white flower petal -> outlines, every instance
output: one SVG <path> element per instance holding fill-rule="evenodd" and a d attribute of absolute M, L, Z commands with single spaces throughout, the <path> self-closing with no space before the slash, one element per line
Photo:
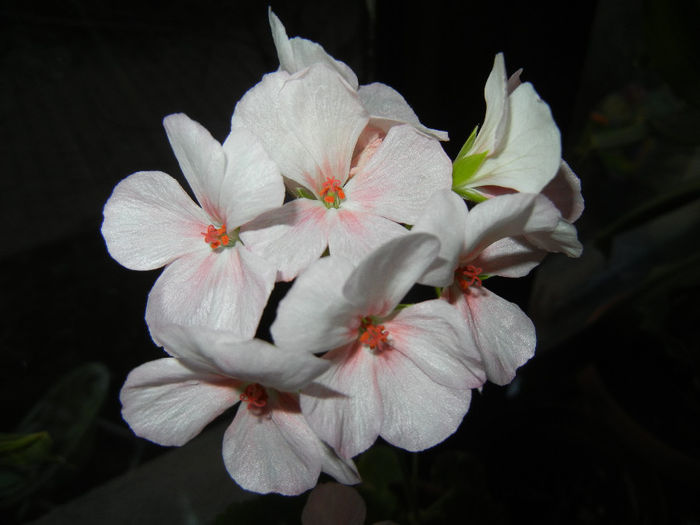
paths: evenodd
<path fill-rule="evenodd" d="M 472 262 L 476 266 L 482 269 L 483 274 L 500 276 L 513 278 L 522 277 L 526 275 L 539 264 L 547 253 L 527 242 L 524 236 L 519 237 L 507 237 L 496 241 L 485 248 Z"/>
<path fill-rule="evenodd" d="M 162 172 L 137 172 L 122 180 L 115 188 L 104 208 L 104 219 L 101 230 L 111 256 L 125 267 L 136 270 L 151 270 L 169 263 L 185 254 L 206 249 L 202 234 L 209 220 L 204 211 L 195 204 L 174 178 Z"/>
<path fill-rule="evenodd" d="M 323 62 L 337 71 L 355 90 L 358 86 L 358 80 L 352 69 L 342 62 L 335 59 L 326 52 L 318 43 L 298 37 L 289 39 L 282 23 L 269 7 L 268 13 L 272 34 L 280 63 L 280 68 L 290 73 L 295 73 L 315 63 Z"/>
<path fill-rule="evenodd" d="M 398 222 L 412 224 L 424 210 L 430 197 L 437 191 L 451 188 L 452 163 L 437 140 L 424 136 L 408 125 L 392 127 L 375 153 L 344 188 L 348 201 L 360 203 L 365 210 Z"/>
<path fill-rule="evenodd" d="M 319 201 L 301 198 L 286 203 L 280 208 L 272 210 L 261 215 L 241 228 L 240 237 L 244 244 L 278 270 L 278 280 L 288 281 L 293 279 L 321 255 L 328 245 L 329 233 L 335 222 L 335 215 L 325 208 Z"/>
<path fill-rule="evenodd" d="M 433 261 L 439 250 L 439 241 L 435 236 L 425 233 L 409 233 L 403 236 L 389 241 L 375 250 L 362 261 L 348 278 L 343 287 L 343 296 L 355 306 L 362 315 L 386 316 L 395 308 Z"/>
<path fill-rule="evenodd" d="M 409 124 L 424 134 L 442 141 L 449 141 L 448 132 L 431 129 L 421 124 L 416 114 L 400 93 L 387 85 L 377 82 L 366 85 L 360 86 L 358 93 L 360 99 L 370 115 L 374 123 L 386 131 L 392 126 L 402 124 Z"/>
<path fill-rule="evenodd" d="M 472 147 L 468 153 L 481 153 L 487 151 L 491 154 L 498 154 L 501 150 L 502 141 L 508 121 L 508 93 L 506 77 L 506 72 L 503 53 L 498 53 L 495 57 L 493 66 L 485 85 L 484 94 L 487 106 L 483 125 L 479 131 Z"/>
<path fill-rule="evenodd" d="M 381 394 L 384 413 L 380 433 L 381 437 L 391 444 L 410 451 L 419 451 L 436 445 L 455 432 L 467 411 L 471 400 L 471 389 L 452 389 L 436 383 L 400 352 L 389 350 L 376 355 L 376 376 Z"/>
<path fill-rule="evenodd" d="M 217 206 L 225 215 L 224 220 L 229 230 L 239 227 L 264 212 L 282 206 L 285 190 L 283 180 L 276 165 L 269 157 L 257 139 L 245 129 L 237 129 L 231 131 L 223 145 L 227 160 L 225 172 L 220 182 L 220 186 L 217 190 Z"/>
<path fill-rule="evenodd" d="M 223 182 L 226 159 L 221 144 L 200 124 L 191 119 L 183 113 L 170 115 L 164 118 L 163 123 L 172 148 L 183 172 L 198 201 L 204 210 L 214 219 L 222 223 L 226 220 L 224 211 L 218 207 L 219 192 Z"/>
<path fill-rule="evenodd" d="M 566 162 L 562 160 L 556 175 L 541 192 L 555 204 L 562 214 L 562 218 L 570 223 L 574 223 L 580 216 L 584 209 L 584 202 L 581 190 L 581 182 Z"/>
<path fill-rule="evenodd" d="M 355 268 L 350 261 L 336 256 L 321 258 L 300 274 L 277 308 L 277 316 L 270 329 L 273 338 L 276 344 L 286 350 L 309 352 L 322 352 L 344 345 L 356 338 L 360 322 L 360 313 L 357 308 L 344 298 L 341 293 L 341 287 Z"/>
<path fill-rule="evenodd" d="M 442 190 L 434 194 L 429 201 L 423 214 L 419 217 L 411 230 L 413 232 L 423 232 L 435 235 L 440 241 L 440 253 L 419 280 L 421 284 L 443 287 L 451 284 L 454 278 L 454 272 L 458 265 L 464 238 L 463 230 L 466 224 L 468 210 L 463 199 L 450 190 Z"/>
<path fill-rule="evenodd" d="M 379 393 L 378 379 L 375 374 L 375 356 L 371 354 L 361 345 L 353 343 L 332 351 L 323 357 L 332 363 L 330 369 L 302 391 L 300 397 L 302 410 L 311 427 L 323 441 L 329 444 L 344 458 L 351 458 L 369 448 L 377 438 L 383 417 L 382 399 Z"/>
<path fill-rule="evenodd" d="M 536 343 L 535 327 L 527 315 L 516 305 L 491 292 L 484 287 L 473 289 L 467 294 L 459 293 L 454 303 L 467 320 L 478 344 L 489 381 L 502 385 L 510 383 L 514 377 L 517 369 L 534 355 Z"/>
<path fill-rule="evenodd" d="M 306 423 L 295 400 L 287 394 L 280 393 L 277 401 L 272 403 L 271 413 L 260 416 L 256 416 L 242 404 L 239 409 L 234 420 L 225 432 L 223 442 L 223 456 L 226 469 L 234 480 L 243 488 L 252 492 L 265 493 L 275 492 L 285 495 L 297 495 L 309 489 L 315 485 L 321 469 L 321 464 L 318 439 Z"/>
<path fill-rule="evenodd" d="M 187 442 L 195 436 L 210 422 L 239 400 L 237 392 L 232 382 L 220 376 L 192 370 L 176 359 L 172 358 L 165 358 L 146 363 L 131 371 L 120 393 L 120 400 L 122 404 L 122 415 L 135 434 L 162 445 L 179 446 Z"/>
<path fill-rule="evenodd" d="M 216 329 L 233 331 L 242 339 L 248 339 L 253 337 L 275 281 L 276 270 L 242 245 L 229 248 L 221 248 L 216 253 L 207 247 L 207 251 L 185 255 L 168 265 L 156 282 L 149 295 L 146 313 L 147 324 L 161 325 L 173 323 L 186 325 L 205 326 Z"/>

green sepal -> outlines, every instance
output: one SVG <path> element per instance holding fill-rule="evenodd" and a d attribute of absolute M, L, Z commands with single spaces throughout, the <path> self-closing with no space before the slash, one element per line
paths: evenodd
<path fill-rule="evenodd" d="M 462 198 L 472 202 L 479 203 L 488 200 L 488 198 L 476 190 L 469 188 L 458 188 L 460 189 L 453 188 L 453 191 L 462 197 Z"/>
<path fill-rule="evenodd" d="M 316 200 L 316 196 L 311 192 L 305 188 L 301 187 L 297 187 L 294 191 L 295 195 L 299 198 L 304 198 L 314 200 Z"/>
<path fill-rule="evenodd" d="M 457 155 L 456 160 L 458 160 L 465 156 L 466 156 L 467 152 L 471 149 L 476 139 L 477 134 L 478 130 L 478 124 L 473 130 L 464 144 Z"/>
<path fill-rule="evenodd" d="M 484 152 L 475 154 L 459 158 L 453 163 L 453 188 L 461 187 L 467 183 L 476 173 L 483 163 L 489 151 Z"/>

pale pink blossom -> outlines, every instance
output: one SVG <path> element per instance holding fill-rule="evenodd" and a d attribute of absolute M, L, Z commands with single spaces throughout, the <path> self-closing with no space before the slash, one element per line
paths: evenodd
<path fill-rule="evenodd" d="M 149 323 L 173 323 L 203 325 L 236 331 L 241 338 L 250 338 L 255 334 L 259 320 L 275 281 L 276 271 L 274 267 L 239 241 L 239 228 L 263 212 L 281 205 L 284 195 L 283 182 L 278 170 L 253 135 L 244 130 L 233 130 L 222 146 L 206 129 L 182 113 L 165 117 L 164 124 L 168 138 L 182 170 L 199 204 L 192 200 L 175 179 L 164 173 L 155 171 L 134 173 L 118 184 L 104 208 L 102 231 L 110 254 L 122 265 L 134 270 L 149 270 L 166 266 L 149 295 L 146 317 Z"/>
<path fill-rule="evenodd" d="M 177 446 L 183 445 L 199 433 L 209 422 L 240 401 L 238 411 L 223 437 L 223 458 L 228 473 L 243 489 L 262 493 L 275 492 L 287 495 L 296 495 L 314 486 L 321 471 L 327 472 L 343 483 L 358 483 L 359 477 L 352 461 L 342 460 L 312 431 L 301 413 L 297 392 L 328 368 L 328 363 L 307 353 L 284 351 L 261 340 L 240 341 L 235 334 L 192 326 L 152 325 L 151 330 L 171 356 L 146 363 L 131 371 L 121 391 L 122 415 L 135 434 L 162 445 Z"/>
<path fill-rule="evenodd" d="M 543 195 L 521 193 L 498 196 L 478 204 L 469 210 L 462 199 L 453 192 L 440 192 L 433 197 L 423 216 L 416 223 L 412 231 L 435 234 L 441 241 L 440 253 L 433 263 L 419 279 L 420 283 L 443 288 L 442 297 L 457 308 L 466 320 L 481 355 L 488 379 L 500 385 L 509 383 L 515 375 L 517 369 L 534 355 L 536 340 L 534 325 L 529 318 L 519 307 L 488 290 L 483 281 L 486 277 L 495 276 L 518 277 L 525 275 L 540 262 L 540 254 L 525 240 L 525 235 L 551 234 L 560 224 L 560 211 Z M 575 237 L 566 241 L 573 245 L 578 242 Z"/>
<path fill-rule="evenodd" d="M 269 9 L 269 21 L 274 42 L 280 63 L 280 69 L 291 74 L 296 73 L 315 63 L 323 63 L 335 70 L 358 94 L 361 101 L 371 118 L 370 123 L 373 127 L 381 129 L 385 132 L 392 126 L 402 124 L 409 124 L 421 132 L 440 140 L 448 140 L 447 132 L 428 128 L 421 123 L 413 110 L 400 93 L 384 83 L 377 82 L 360 86 L 357 77 L 350 67 L 329 55 L 320 44 L 300 37 L 288 38 L 285 28 L 279 18 Z"/>
<path fill-rule="evenodd" d="M 340 255 L 356 262 L 382 243 L 407 232 L 401 223 L 413 224 L 434 191 L 449 188 L 451 183 L 451 163 L 439 143 L 405 124 L 392 127 L 386 132 L 368 125 L 369 117 L 357 94 L 337 72 L 323 63 L 317 63 L 293 75 L 281 71 L 267 75 L 238 102 L 232 120 L 232 129 L 246 128 L 257 136 L 286 179 L 288 188 L 307 197 L 294 199 L 280 208 L 264 214 L 240 230 L 243 242 L 277 265 L 280 280 L 290 280 L 328 249 L 331 255 Z"/>
<path fill-rule="evenodd" d="M 469 407 L 472 389 L 480 386 L 485 378 L 474 343 L 461 315 L 445 301 L 432 300 L 397 309 L 400 301 L 433 261 L 439 250 L 439 242 L 434 236 L 422 233 L 409 233 L 382 245 L 357 264 L 337 255 L 321 258 L 300 275 L 279 306 L 271 332 L 276 343 L 289 351 L 326 352 L 324 359 L 331 364 L 330 368 L 310 384 L 301 394 L 302 410 L 312 428 L 343 457 L 351 457 L 367 449 L 380 436 L 393 445 L 412 451 L 422 450 L 441 442 L 457 429 Z"/>

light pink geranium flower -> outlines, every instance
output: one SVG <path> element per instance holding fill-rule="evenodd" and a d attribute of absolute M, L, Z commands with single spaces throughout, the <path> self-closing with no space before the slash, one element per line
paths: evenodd
<path fill-rule="evenodd" d="M 149 323 L 173 323 L 203 325 L 236 331 L 241 338 L 252 338 L 275 281 L 276 269 L 239 241 L 239 228 L 263 212 L 281 205 L 284 197 L 284 185 L 278 170 L 254 136 L 244 130 L 234 130 L 222 146 L 200 125 L 183 114 L 175 114 L 164 118 L 164 125 L 170 142 L 184 174 L 201 206 L 196 205 L 173 177 L 161 172 L 139 172 L 131 175 L 117 185 L 105 206 L 102 230 L 110 254 L 122 265 L 134 270 L 149 270 L 166 266 L 149 295 L 146 317 Z"/>
<path fill-rule="evenodd" d="M 226 431 L 223 440 L 223 458 L 228 473 L 244 489 L 262 493 L 275 492 L 287 495 L 296 495 L 314 486 L 321 471 L 327 472 L 343 483 L 352 484 L 360 481 L 353 462 L 340 459 L 309 427 L 300 410 L 297 391 L 328 368 L 328 363 L 307 353 L 283 351 L 261 340 L 240 341 L 235 334 L 197 327 L 154 326 L 150 327 L 171 357 L 150 361 L 131 371 L 121 391 L 122 415 L 135 434 L 162 445 L 177 446 L 185 444 L 225 410 L 242 401 L 233 421 Z"/>
<path fill-rule="evenodd" d="M 257 218 L 240 233 L 243 241 L 278 266 L 280 280 L 291 280 L 328 248 L 331 255 L 341 255 L 356 262 L 383 242 L 406 233 L 401 223 L 412 224 L 422 211 L 430 196 L 437 190 L 450 188 L 451 163 L 438 142 L 418 132 L 409 125 L 393 126 L 387 133 L 368 126 L 369 117 L 357 95 L 335 70 L 320 62 L 293 75 L 281 71 L 267 75 L 238 102 L 232 121 L 233 129 L 246 128 L 256 135 L 288 181 L 288 185 L 310 198 L 298 198 Z"/>
<path fill-rule="evenodd" d="M 370 447 L 379 435 L 393 445 L 412 451 L 422 450 L 441 442 L 457 429 L 469 407 L 472 389 L 480 386 L 485 379 L 478 353 L 461 315 L 445 301 L 431 300 L 396 310 L 399 302 L 433 261 L 439 249 L 439 241 L 433 235 L 408 233 L 381 246 L 356 265 L 341 257 L 331 255 L 317 261 L 299 276 L 279 306 L 271 332 L 276 343 L 285 349 L 317 353 L 331 350 L 323 356 L 331 365 L 330 369 L 313 381 L 301 394 L 302 410 L 312 428 L 343 457 L 352 457 Z"/>
<path fill-rule="evenodd" d="M 423 216 L 416 223 L 412 231 L 435 234 L 441 241 L 440 253 L 431 266 L 419 280 L 420 283 L 444 288 L 442 297 L 455 306 L 466 320 L 475 339 L 489 380 L 500 385 L 510 383 L 517 369 L 534 355 L 536 341 L 534 325 L 525 313 L 516 305 L 489 291 L 481 282 L 487 276 L 521 277 L 539 263 L 539 256 L 523 238 L 527 234 L 546 234 L 555 230 L 560 222 L 559 210 L 543 195 L 519 193 L 494 197 L 468 210 L 463 200 L 453 192 L 441 192 L 433 196 Z M 567 242 L 572 245 L 579 242 L 574 237 Z"/>
<path fill-rule="evenodd" d="M 371 118 L 370 123 L 373 127 L 378 128 L 386 132 L 392 126 L 402 124 L 409 124 L 421 132 L 443 141 L 449 140 L 447 132 L 428 128 L 421 123 L 412 108 L 398 92 L 389 86 L 379 82 L 360 86 L 357 77 L 350 67 L 341 61 L 335 59 L 326 52 L 322 46 L 315 42 L 300 37 L 288 38 L 284 25 L 270 8 L 268 12 L 271 30 L 280 63 L 280 69 L 289 73 L 294 74 L 315 63 L 324 63 L 337 71 L 357 93 L 361 101 Z"/>

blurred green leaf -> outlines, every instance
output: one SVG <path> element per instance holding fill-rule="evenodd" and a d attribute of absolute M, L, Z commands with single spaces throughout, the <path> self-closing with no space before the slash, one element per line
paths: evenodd
<path fill-rule="evenodd" d="M 462 147 L 457 155 L 456 160 L 458 160 L 465 156 L 471 148 L 475 142 L 478 130 L 478 126 L 475 127 Z"/>
<path fill-rule="evenodd" d="M 453 169 L 453 189 L 459 189 L 471 179 L 483 163 L 489 151 L 479 153 L 460 158 L 454 162 Z"/>

